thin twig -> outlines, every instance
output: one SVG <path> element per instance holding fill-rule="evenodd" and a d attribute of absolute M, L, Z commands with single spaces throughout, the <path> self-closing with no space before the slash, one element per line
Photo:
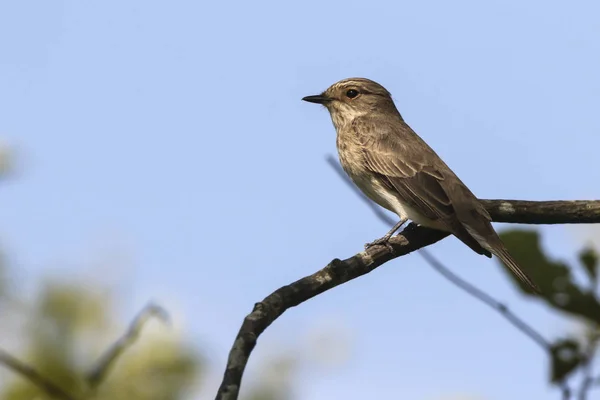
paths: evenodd
<path fill-rule="evenodd" d="M 131 323 L 128 329 L 123 336 L 116 341 L 100 358 L 96 365 L 87 375 L 87 381 L 90 389 L 93 390 L 102 382 L 109 371 L 113 366 L 121 355 L 132 345 L 139 336 L 141 330 L 145 324 L 151 317 L 155 317 L 168 324 L 169 318 L 168 313 L 162 307 L 153 304 L 149 304 L 141 310 Z"/>
<path fill-rule="evenodd" d="M 545 350 L 549 351 L 551 346 L 549 342 L 538 332 L 515 314 L 504 304 L 500 302 L 481 290 L 461 278 L 452 272 L 427 251 L 424 248 L 418 251 L 421 255 L 429 264 L 433 268 L 453 284 L 500 313 L 514 326 Z"/>
<path fill-rule="evenodd" d="M 131 346 L 139 336 L 141 330 L 150 317 L 156 317 L 166 323 L 169 319 L 168 315 L 164 309 L 159 306 L 151 304 L 140 311 L 136 317 L 131 323 L 126 333 L 109 348 L 103 356 L 101 356 L 97 364 L 86 377 L 89 391 L 88 395 L 93 392 L 104 379 L 112 367 L 129 346 Z M 77 399 L 43 376 L 32 367 L 25 364 L 4 351 L 0 349 L 0 362 L 12 370 L 20 374 L 41 389 L 48 395 L 55 398 L 63 400 L 75 400 Z"/>
<path fill-rule="evenodd" d="M 569 385 L 564 381 L 562 382 L 561 382 L 559 386 L 561 390 L 562 396 L 562 400 L 570 400 L 571 398 L 571 389 Z"/>
<path fill-rule="evenodd" d="M 593 364 L 594 358 L 596 354 L 598 342 L 597 332 L 592 332 L 588 340 L 583 367 L 583 377 L 580 388 L 578 394 L 578 400 L 586 400 L 588 393 L 592 388 L 594 383 L 593 372 Z"/>
<path fill-rule="evenodd" d="M 19 374 L 35 385 L 46 394 L 54 398 L 64 400 L 76 400 L 76 398 L 54 383 L 42 375 L 32 367 L 17 359 L 5 351 L 0 348 L 0 363 L 5 365 L 9 369 Z"/>

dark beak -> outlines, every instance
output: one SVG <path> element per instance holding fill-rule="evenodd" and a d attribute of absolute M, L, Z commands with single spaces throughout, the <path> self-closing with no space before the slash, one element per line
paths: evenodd
<path fill-rule="evenodd" d="M 320 104 L 325 104 L 331 101 L 332 99 L 322 94 L 321 95 L 317 95 L 307 96 L 301 99 L 304 101 Z"/>

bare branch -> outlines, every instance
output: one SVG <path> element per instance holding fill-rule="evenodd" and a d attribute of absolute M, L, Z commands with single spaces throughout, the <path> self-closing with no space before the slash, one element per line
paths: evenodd
<path fill-rule="evenodd" d="M 45 393 L 54 398 L 64 400 L 76 400 L 76 398 L 64 390 L 60 387 L 43 376 L 36 370 L 32 367 L 20 361 L 5 351 L 0 348 L 0 362 L 10 369 L 19 374 L 35 385 Z"/>
<path fill-rule="evenodd" d="M 141 310 L 131 323 L 126 333 L 111 346 L 99 360 L 97 364 L 87 375 L 87 381 L 90 389 L 93 390 L 102 382 L 107 374 L 119 358 L 137 339 L 144 325 L 151 317 L 155 317 L 166 323 L 170 320 L 168 314 L 162 307 L 153 304 L 149 304 Z"/>
<path fill-rule="evenodd" d="M 418 252 L 431 267 L 456 286 L 500 313 L 514 326 L 539 345 L 546 351 L 550 351 L 550 345 L 538 332 L 509 310 L 508 307 L 455 274 L 438 260 L 426 249 L 422 248 Z M 379 219 L 391 227 L 395 224 L 395 220 L 383 212 L 381 208 L 371 201 L 355 186 L 350 181 L 338 162 L 332 156 L 328 156 L 327 161 L 333 169 L 337 172 L 339 176 L 354 192 L 358 196 L 369 206 Z"/>
<path fill-rule="evenodd" d="M 430 266 L 450 282 L 473 297 L 494 309 L 504 316 L 509 322 L 524 334 L 530 338 L 547 352 L 548 356 L 552 358 L 551 345 L 542 335 L 520 318 L 509 310 L 507 306 L 458 276 L 445 266 L 438 260 L 426 249 L 422 248 L 418 252 Z M 354 192 L 358 196 L 369 206 L 379 219 L 391 227 L 396 222 L 387 214 L 386 214 L 363 194 L 358 188 L 351 183 L 348 177 L 332 156 L 328 156 L 327 161 L 340 177 Z M 563 381 L 559 385 L 562 395 L 563 400 L 569 400 L 571 396 L 571 389 L 567 382 Z M 511 211 L 512 204 L 505 204 L 504 208 Z M 513 201 L 512 203 L 523 203 Z M 499 212 L 501 207 L 497 207 Z"/>
<path fill-rule="evenodd" d="M 519 200 L 480 200 L 490 214 L 494 222 L 529 224 L 577 224 L 596 223 L 600 222 L 600 200 L 527 201 Z"/>
<path fill-rule="evenodd" d="M 438 260 L 426 249 L 422 248 L 418 252 L 431 267 L 453 284 L 475 298 L 499 312 L 514 326 L 545 350 L 550 358 L 552 357 L 551 346 L 542 335 L 520 318 L 509 310 L 508 307 L 452 272 Z M 395 224 L 394 220 L 379 207 L 371 201 L 355 186 L 351 182 L 341 167 L 332 156 L 328 156 L 327 161 L 345 183 L 368 205 L 378 218 L 391 227 Z M 525 215 L 520 215 L 515 212 L 519 209 L 521 213 L 530 205 L 526 202 L 510 200 L 499 206 L 495 206 L 493 201 L 486 201 L 491 209 L 496 210 L 498 221 L 511 222 L 510 217 L 502 216 L 502 211 L 514 211 L 513 217 L 521 217 L 525 220 L 532 217 Z M 591 361 L 589 357 L 586 366 L 589 370 L 581 387 L 579 400 L 584 400 L 593 380 L 590 375 L 591 371 Z M 547 202 L 546 208 L 540 207 L 537 217 L 549 219 L 544 213 L 556 208 L 558 203 L 559 208 L 563 202 Z M 569 400 L 571 396 L 571 387 L 564 381 L 559 383 L 563 400 Z M 586 202 L 575 201 L 572 205 L 579 206 Z M 585 213 L 579 217 L 583 220 L 591 216 Z M 596 205 L 592 204 L 588 209 L 594 210 Z M 537 223 L 535 217 L 532 223 Z"/>
<path fill-rule="evenodd" d="M 410 224 L 402 233 L 390 239 L 390 243 L 394 250 L 394 255 L 384 246 L 374 246 L 345 260 L 334 259 L 320 271 L 280 288 L 255 305 L 253 310 L 245 319 L 230 352 L 224 378 L 215 399 L 237 399 L 244 370 L 259 335 L 274 321 L 288 309 L 332 288 L 368 273 L 390 260 L 410 253 L 425 245 L 433 244 L 448 235 L 443 232 L 420 227 Z"/>
<path fill-rule="evenodd" d="M 394 250 L 393 254 L 384 246 L 374 246 L 343 261 L 335 259 L 324 268 L 315 273 L 277 290 L 255 305 L 254 309 L 245 319 L 239 332 L 229 355 L 227 366 L 222 383 L 215 399 L 225 399 L 230 400 L 237 399 L 244 369 L 258 337 L 269 325 L 289 308 L 293 307 L 325 291 L 370 272 L 390 260 L 405 255 L 441 240 L 448 235 L 447 233 L 410 224 L 404 231 L 389 241 Z M 563 212 L 559 206 L 555 211 Z M 600 212 L 596 220 L 600 223 Z M 569 215 L 577 214 L 570 210 Z M 575 217 L 571 222 L 577 222 Z M 568 219 L 563 216 L 563 220 Z"/>
<path fill-rule="evenodd" d="M 385 246 L 374 246 L 345 260 L 335 259 L 319 271 L 277 290 L 255 305 L 253 311 L 246 316 L 231 349 L 223 379 L 216 396 L 216 400 L 234 400 L 238 398 L 243 372 L 260 335 L 272 323 L 288 309 L 297 305 L 328 290 L 372 271 L 390 260 L 405 255 L 434 243 L 446 237 L 447 233 L 410 224 L 406 229 L 389 241 L 393 248 L 393 253 Z M 489 211 L 494 221 L 501 222 L 554 223 L 585 223 L 600 222 L 600 201 L 535 202 L 506 200 L 485 200 L 484 204 Z M 541 337 L 534 339 L 542 344 Z M 515 216 L 519 216 L 523 220 L 516 220 Z"/>

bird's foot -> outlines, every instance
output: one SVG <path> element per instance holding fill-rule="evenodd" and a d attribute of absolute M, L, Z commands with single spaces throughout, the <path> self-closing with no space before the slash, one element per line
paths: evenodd
<path fill-rule="evenodd" d="M 387 235 L 383 237 L 375 240 L 366 244 L 365 245 L 365 250 L 367 250 L 372 247 L 374 246 L 381 245 L 386 246 L 388 250 L 392 253 L 394 253 L 394 250 L 392 246 L 389 242 L 391 235 L 389 236 Z"/>

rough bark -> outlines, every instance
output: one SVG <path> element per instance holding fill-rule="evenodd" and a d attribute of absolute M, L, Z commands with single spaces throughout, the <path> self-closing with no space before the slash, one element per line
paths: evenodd
<path fill-rule="evenodd" d="M 260 334 L 289 308 L 296 306 L 328 290 L 372 271 L 388 261 L 432 244 L 448 236 L 446 233 L 410 224 L 405 230 L 391 239 L 393 253 L 385 246 L 376 246 L 343 260 L 335 259 L 319 271 L 280 288 L 255 305 L 253 311 L 245 317 L 230 352 L 224 376 L 216 397 L 217 400 L 234 400 L 238 398 L 242 378 L 247 362 Z M 600 222 L 600 201 L 532 201 L 510 200 L 481 200 L 495 222 L 504 222 L 530 224 L 567 224 L 596 223 Z"/>

